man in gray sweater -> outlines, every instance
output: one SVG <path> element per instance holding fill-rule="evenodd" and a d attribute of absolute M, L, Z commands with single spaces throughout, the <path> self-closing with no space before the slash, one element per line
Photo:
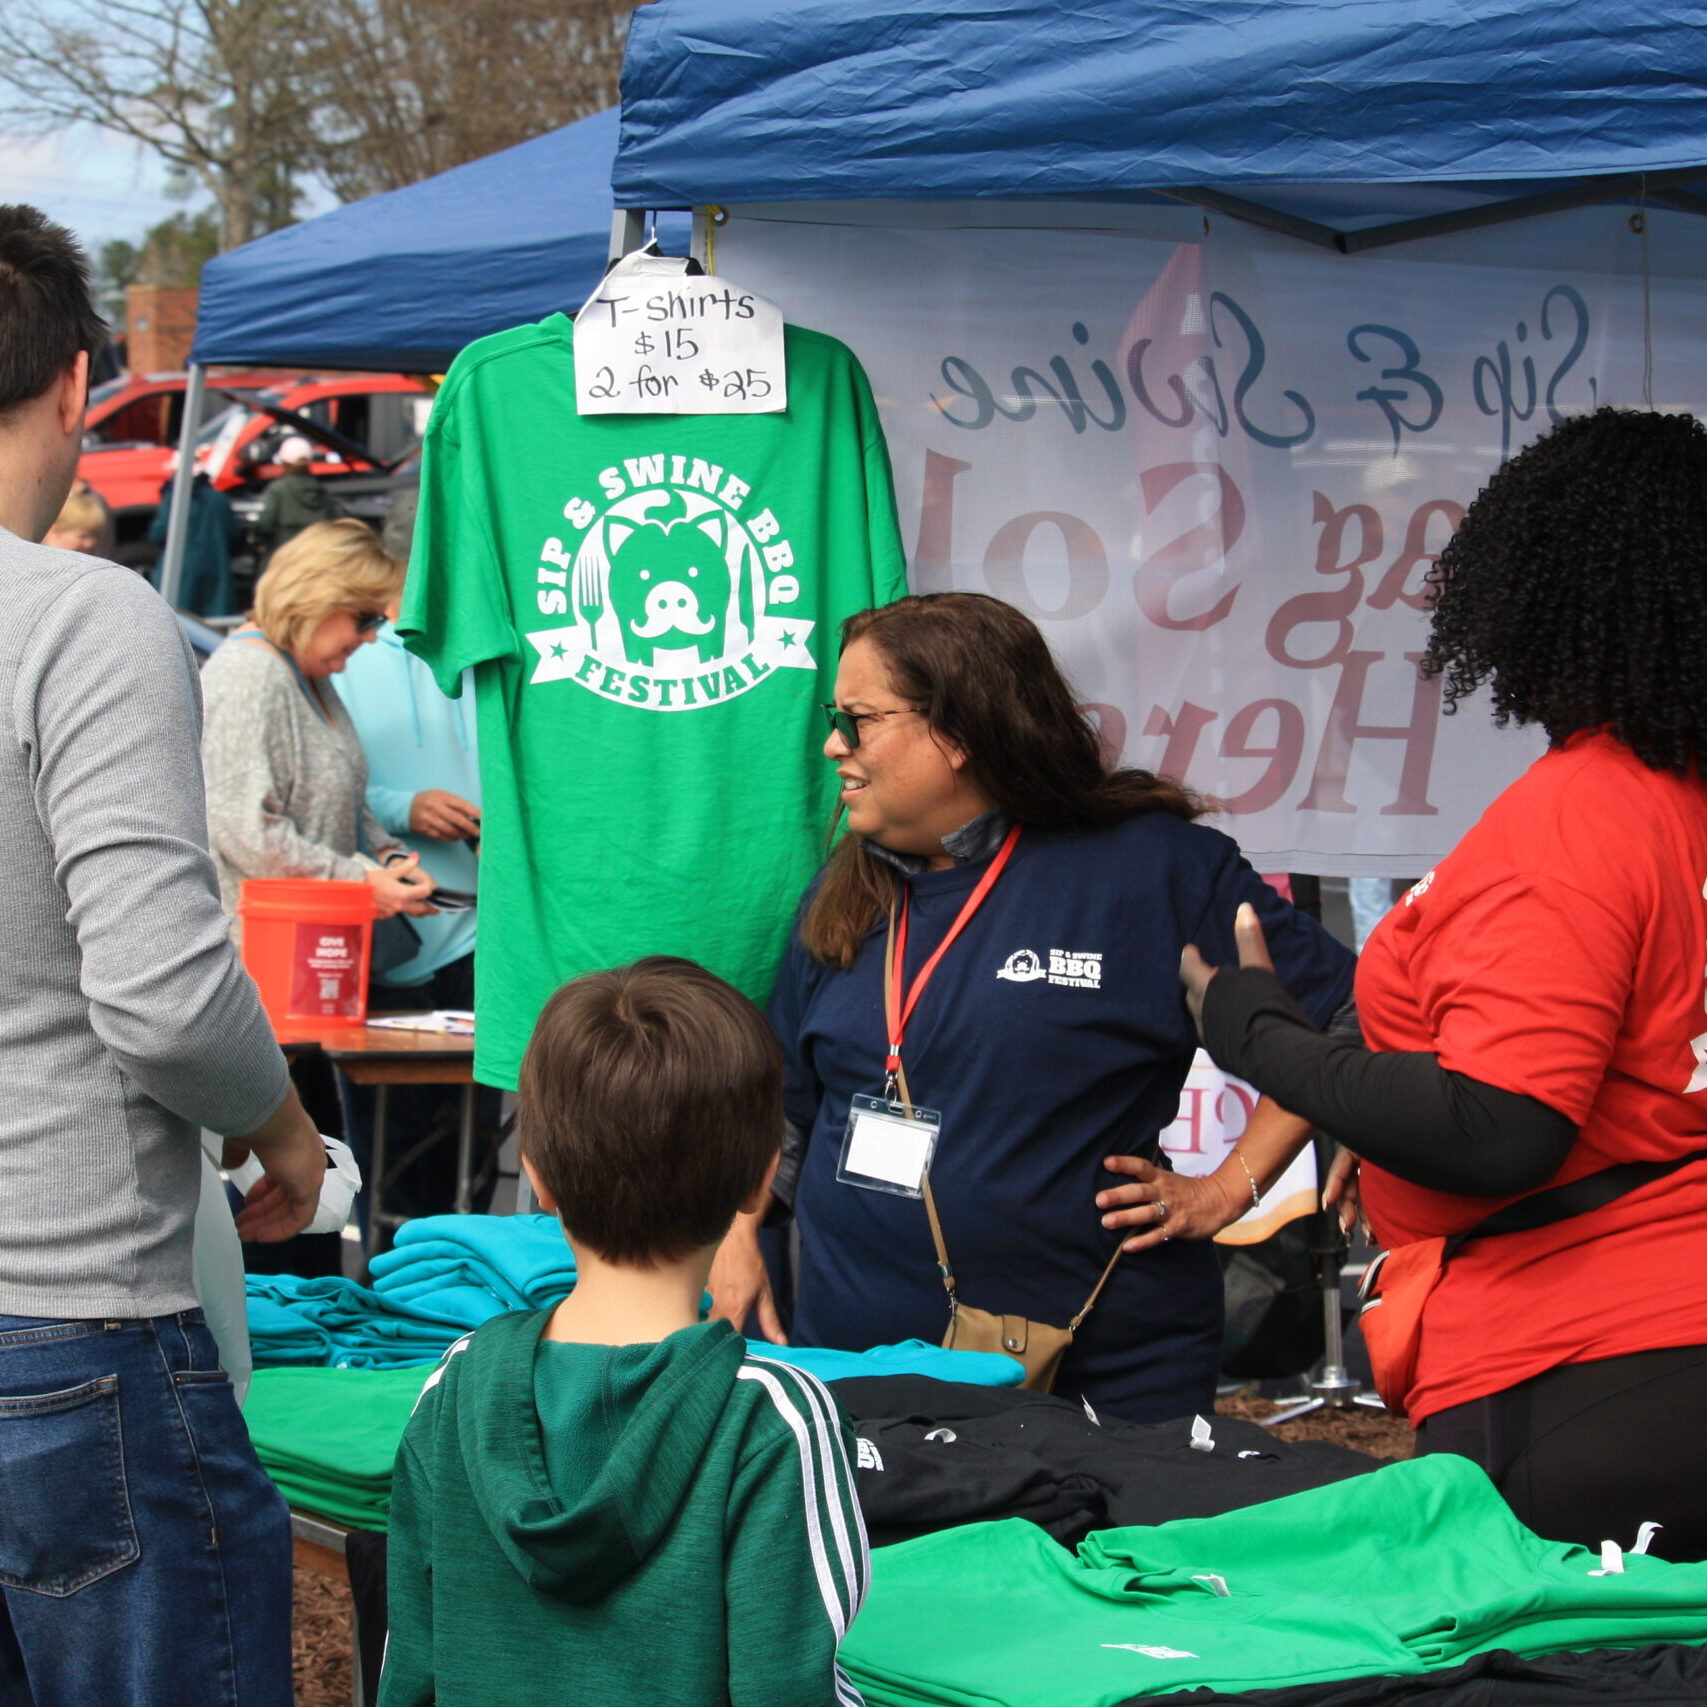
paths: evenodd
<path fill-rule="evenodd" d="M 206 844 L 196 672 L 172 615 L 148 584 L 119 566 L 38 544 L 68 492 L 79 454 L 90 357 L 104 339 L 75 240 L 30 208 L 0 206 L 0 865 L 8 889 L 0 917 L 0 1613 L 0 1700 L 12 1707 L 164 1707 L 177 1703 L 289 1707 L 290 1542 L 285 1507 L 259 1467 L 195 1298 L 191 1243 L 199 1185 L 199 1126 L 228 1136 L 228 1162 L 252 1149 L 267 1170 L 238 1218 L 245 1237 L 284 1239 L 312 1218 L 325 1152 L 294 1094 L 253 985 L 234 957 Z"/>

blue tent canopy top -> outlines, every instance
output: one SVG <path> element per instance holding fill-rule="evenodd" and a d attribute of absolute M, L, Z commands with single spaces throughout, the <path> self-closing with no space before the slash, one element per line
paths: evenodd
<path fill-rule="evenodd" d="M 1056 197 L 1190 200 L 1346 250 L 1623 194 L 1707 212 L 1707 202 L 1682 186 L 1707 178 L 1707 18 L 1700 4 L 1637 0 L 1217 0 L 791 0 L 661 0 L 634 13 L 625 68 L 622 130 L 612 182 L 623 207 L 850 199 Z M 1414 187 L 1401 208 L 1346 217 L 1340 186 L 1437 186 L 1420 215 Z"/>
<path fill-rule="evenodd" d="M 204 269 L 192 361 L 199 364 L 252 362 L 384 371 L 440 371 L 474 338 L 580 305 L 604 270 L 611 226 L 610 170 L 619 126 L 613 109 L 416 184 L 339 208 L 221 255 Z M 685 244 L 686 222 L 676 222 L 669 239 Z"/>
<path fill-rule="evenodd" d="M 606 262 L 612 196 L 622 208 L 685 208 L 713 203 L 992 198 L 1189 201 L 1347 250 L 1584 201 L 1631 195 L 1707 213 L 1707 198 L 1689 187 L 1707 177 L 1707 7 L 1697 0 L 1256 0 L 723 0 L 658 0 L 633 14 L 620 123 L 613 109 L 413 186 L 352 204 L 219 257 L 205 268 L 193 361 L 438 371 L 471 339 L 581 302 Z M 669 224 L 666 246 L 685 245 L 685 225 Z"/>

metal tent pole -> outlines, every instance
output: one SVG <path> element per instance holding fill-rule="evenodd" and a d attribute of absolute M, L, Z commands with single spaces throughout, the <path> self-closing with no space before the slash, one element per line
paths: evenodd
<path fill-rule="evenodd" d="M 645 233 L 645 211 L 640 209 L 617 209 L 613 214 L 607 265 L 642 246 Z"/>
<path fill-rule="evenodd" d="M 177 471 L 174 477 L 166 540 L 158 584 L 163 597 L 170 607 L 177 609 L 182 589 L 184 560 L 194 476 L 194 452 L 205 391 L 206 366 L 192 363 L 189 368 L 182 418 Z"/>
<path fill-rule="evenodd" d="M 1287 1406 L 1260 1420 L 1263 1427 L 1271 1427 L 1319 1411 L 1363 1407 L 1386 1410 L 1379 1396 L 1362 1392 L 1362 1382 L 1346 1368 L 1340 1281 L 1346 1246 L 1336 1212 L 1318 1210 L 1316 1218 L 1318 1242 L 1315 1250 L 1323 1314 L 1324 1350 L 1320 1374 L 1309 1383 L 1310 1397 Z M 1327 1179 L 1333 1153 L 1333 1144 L 1317 1134 L 1318 1181 Z"/>

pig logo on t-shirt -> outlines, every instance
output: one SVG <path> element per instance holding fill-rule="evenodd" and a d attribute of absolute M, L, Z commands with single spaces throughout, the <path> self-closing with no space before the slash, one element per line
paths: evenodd
<path fill-rule="evenodd" d="M 612 522 L 605 531 L 609 564 L 605 595 L 614 611 L 628 662 L 652 668 L 659 648 L 675 651 L 694 649 L 696 661 L 708 663 L 723 656 L 725 624 L 734 583 L 724 553 L 726 532 L 723 517 L 712 513 L 693 523 L 682 518 L 668 524 L 647 520 L 634 527 Z M 587 612 L 595 620 L 603 606 L 597 596 Z"/>
<path fill-rule="evenodd" d="M 817 669 L 808 644 L 816 619 L 792 613 L 805 605 L 804 564 L 797 563 L 782 521 L 737 474 L 704 458 L 656 452 L 601 470 L 602 503 L 580 495 L 569 497 L 555 532 L 541 545 L 532 594 L 538 612 L 563 624 L 531 631 L 528 637 L 540 657 L 528 685 L 572 681 L 608 700 L 646 710 L 692 710 L 733 698 L 758 685 L 777 668 Z"/>

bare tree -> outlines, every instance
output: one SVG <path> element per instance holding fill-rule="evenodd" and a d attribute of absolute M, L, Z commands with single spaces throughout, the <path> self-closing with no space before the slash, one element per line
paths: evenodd
<path fill-rule="evenodd" d="M 164 161 L 182 183 L 204 185 L 219 209 L 221 246 L 228 249 L 290 221 L 300 181 L 318 175 L 344 200 L 402 186 L 545 132 L 614 103 L 632 0 L 46 0 L 0 0 L 0 125 L 39 133 L 82 122 L 134 139 Z"/>
<path fill-rule="evenodd" d="M 144 144 L 187 182 L 204 185 L 219 209 L 222 247 L 230 248 L 290 220 L 296 179 L 312 134 L 317 100 L 316 64 L 322 49 L 303 0 L 86 0 L 42 6 L 30 0 L 0 0 L 0 122 L 40 133 L 74 123 L 91 124 Z"/>
<path fill-rule="evenodd" d="M 396 188 L 531 138 L 616 103 L 623 42 L 635 0 L 326 0 L 315 15 L 324 52 L 320 78 L 317 168 L 342 200 Z"/>

